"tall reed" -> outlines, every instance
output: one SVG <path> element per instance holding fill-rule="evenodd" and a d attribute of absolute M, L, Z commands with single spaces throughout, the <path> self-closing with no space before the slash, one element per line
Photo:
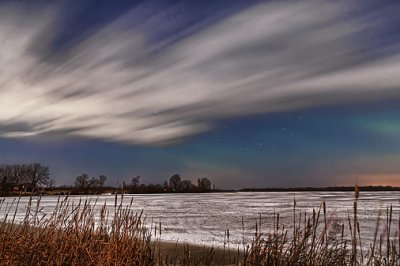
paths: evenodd
<path fill-rule="evenodd" d="M 29 201 L 24 219 L 21 223 L 16 223 L 16 211 L 11 220 L 6 216 L 0 224 L 0 265 L 7 265 L 143 265 L 154 265 L 154 248 L 149 234 L 144 228 L 142 220 L 142 213 L 137 214 L 132 212 L 129 206 L 124 207 L 120 204 L 115 206 L 115 212 L 113 218 L 109 221 L 109 210 L 105 203 L 99 206 L 96 199 L 94 203 L 89 200 L 81 200 L 75 205 L 67 197 L 63 199 L 59 198 L 54 211 L 49 215 L 44 215 L 40 206 L 40 197 L 34 205 L 32 197 Z M 18 209 L 19 199 L 13 206 L 2 205 L 2 207 Z"/>

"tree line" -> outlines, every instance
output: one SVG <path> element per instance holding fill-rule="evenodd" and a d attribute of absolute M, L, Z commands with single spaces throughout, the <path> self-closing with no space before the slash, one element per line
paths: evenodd
<path fill-rule="evenodd" d="M 104 185 L 107 179 L 107 177 L 103 175 L 101 175 L 97 178 L 93 177 L 91 178 L 90 179 L 88 174 L 84 173 L 76 177 L 74 183 L 75 187 L 80 188 L 89 188 L 104 187 Z"/>
<path fill-rule="evenodd" d="M 30 164 L 0 164 L 0 187 L 1 191 L 22 190 L 31 191 L 40 187 L 46 187 L 51 185 L 49 167 L 38 163 L 34 163 Z"/>
<path fill-rule="evenodd" d="M 74 194 L 95 194 L 109 192 L 116 188 L 104 185 L 108 179 L 104 174 L 97 177 L 91 177 L 85 173 L 75 177 L 73 186 L 68 187 L 66 186 L 54 188 L 54 181 L 50 177 L 49 167 L 38 163 L 32 163 L 30 164 L 0 164 L 0 190 L 1 194 L 9 194 L 9 192 L 31 192 L 46 189 L 44 190 L 62 189 Z M 161 184 L 143 184 L 140 176 L 133 177 L 129 183 L 123 182 L 122 188 L 125 193 L 176 193 L 199 192 L 208 192 L 213 190 L 211 181 L 207 178 L 198 178 L 194 184 L 189 180 L 183 180 L 179 174 L 175 174 Z"/>
<path fill-rule="evenodd" d="M 194 184 L 189 180 L 183 180 L 179 174 L 175 174 L 169 178 L 170 179 L 165 181 L 161 184 L 141 184 L 140 181 L 141 177 L 139 176 L 132 178 L 130 184 L 124 184 L 125 189 L 129 193 L 160 193 L 164 192 L 173 193 L 179 193 L 202 192 L 208 192 L 213 190 L 211 181 L 207 178 L 198 178 L 196 184 Z"/>
<path fill-rule="evenodd" d="M 212 190 L 212 185 L 211 181 L 207 178 L 198 178 L 196 184 L 194 184 L 189 180 L 183 180 L 179 174 L 175 174 L 167 180 L 161 184 L 147 184 L 141 183 L 141 177 L 139 176 L 133 177 L 129 183 L 123 182 L 121 189 L 126 193 L 177 193 L 200 192 L 208 192 Z M 79 193 L 94 193 L 103 192 L 109 188 L 104 186 L 107 179 L 107 177 L 101 174 L 98 178 L 92 177 L 91 178 L 85 173 L 75 177 L 74 186 L 74 192 Z"/>

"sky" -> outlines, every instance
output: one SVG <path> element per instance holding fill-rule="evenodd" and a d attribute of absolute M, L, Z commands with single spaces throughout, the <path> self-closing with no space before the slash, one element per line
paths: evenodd
<path fill-rule="evenodd" d="M 1 1 L 0 7 L 0 164 L 39 162 L 49 166 L 57 185 L 72 184 L 75 177 L 84 172 L 92 176 L 107 174 L 109 185 L 118 185 L 140 174 L 144 183 L 160 183 L 176 173 L 189 180 L 207 176 L 219 188 L 280 187 L 362 185 L 400 185 L 400 15 L 400 4 L 396 1 L 194 1 L 113 1 L 88 0 L 77 3 L 73 1 Z"/>

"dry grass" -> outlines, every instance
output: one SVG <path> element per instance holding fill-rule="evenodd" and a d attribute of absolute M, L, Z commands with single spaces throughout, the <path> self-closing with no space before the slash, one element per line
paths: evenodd
<path fill-rule="evenodd" d="M 8 214 L 0 224 L 0 265 L 225 265 L 229 264 L 238 265 L 400 265 L 400 216 L 396 222 L 392 206 L 388 207 L 383 217 L 379 216 L 374 234 L 374 241 L 364 244 L 357 215 L 359 193 L 356 189 L 353 212 L 345 222 L 329 219 L 324 201 L 312 214 L 300 213 L 296 210 L 296 201 L 293 205 L 293 223 L 289 230 L 281 223 L 279 214 L 274 215 L 274 224 L 269 233 L 263 233 L 256 229 L 253 241 L 242 250 L 218 249 L 191 246 L 182 244 L 164 243 L 157 241 L 152 241 L 150 232 L 154 230 L 146 231 L 141 213 L 137 214 L 131 211 L 131 205 L 123 206 L 116 196 L 114 206 L 107 208 L 105 204 L 99 204 L 97 200 L 81 201 L 75 205 L 67 198 L 59 199 L 53 213 L 44 216 L 40 204 L 40 198 L 35 204 L 30 200 L 23 222 L 16 222 L 16 210 L 19 203 L 19 198 L 10 206 L 0 202 L 0 208 Z M 225 236 L 229 241 L 229 230 Z"/>
<path fill-rule="evenodd" d="M 108 222 L 110 214 L 105 204 L 97 209 L 97 202 L 80 201 L 75 207 L 67 198 L 58 202 L 56 208 L 50 216 L 41 216 L 40 200 L 33 206 L 31 199 L 24 220 L 20 225 L 15 223 L 15 212 L 13 218 L 5 220 L 0 226 L 0 260 L 2 265 L 136 265 L 154 265 L 154 249 L 149 235 L 143 228 L 141 214 L 132 213 L 129 207 L 123 207 L 116 202 L 112 220 Z M 99 219 L 94 219 L 100 211 Z"/>
<path fill-rule="evenodd" d="M 359 191 L 356 186 L 352 217 L 348 216 L 347 223 L 340 223 L 336 220 L 327 218 L 326 203 L 322 202 L 318 210 L 314 210 L 309 218 L 306 213 L 296 216 L 296 203 L 294 200 L 293 219 L 293 231 L 289 237 L 289 232 L 279 221 L 279 214 L 274 214 L 274 223 L 276 226 L 269 235 L 256 232 L 255 237 L 250 246 L 245 250 L 242 265 L 400 265 L 400 216 L 396 224 L 393 218 L 393 206 L 387 208 L 384 227 L 380 225 L 382 218 L 380 214 L 378 218 L 375 229 L 374 239 L 372 243 L 363 243 L 358 216 L 358 205 Z M 394 233 L 391 231 L 396 228 Z"/>

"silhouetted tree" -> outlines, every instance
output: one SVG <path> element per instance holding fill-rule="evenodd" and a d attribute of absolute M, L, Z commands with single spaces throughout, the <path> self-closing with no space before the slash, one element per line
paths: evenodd
<path fill-rule="evenodd" d="M 90 188 L 94 188 L 99 186 L 99 180 L 94 177 L 92 177 L 92 179 L 91 177 L 87 183 L 87 187 Z"/>
<path fill-rule="evenodd" d="M 202 191 L 207 191 L 211 190 L 211 181 L 207 178 L 199 178 L 197 181 L 199 190 Z"/>
<path fill-rule="evenodd" d="M 38 163 L 32 164 L 24 164 L 4 165 L 0 165 L 0 178 L 2 185 L 3 190 L 5 189 L 9 189 L 14 186 L 19 186 L 20 188 L 29 189 L 29 190 L 39 186 L 44 186 L 48 185 L 49 179 L 49 167 L 42 165 Z"/>
<path fill-rule="evenodd" d="M 140 179 L 141 177 L 139 176 L 135 176 L 137 177 L 133 177 L 131 181 L 131 186 L 134 188 L 138 188 L 140 183 Z"/>
<path fill-rule="evenodd" d="M 85 173 L 84 173 L 80 175 L 75 178 L 75 182 L 74 183 L 76 188 L 84 188 L 88 187 L 89 181 L 89 176 Z"/>
<path fill-rule="evenodd" d="M 27 166 L 28 165 L 23 165 L 17 164 L 19 165 L 7 165 L 7 169 L 9 181 L 11 183 L 18 184 L 22 183 L 27 182 L 27 176 L 29 175 L 28 171 L 30 170 L 31 165 Z"/>
<path fill-rule="evenodd" d="M 183 180 L 181 183 L 181 185 L 182 191 L 186 192 L 190 192 L 193 189 L 194 185 L 190 182 L 192 181 L 187 180 Z"/>
<path fill-rule="evenodd" d="M 106 183 L 107 177 L 104 175 L 100 175 L 98 181 L 98 182 L 99 187 L 104 187 L 105 181 Z"/>
<path fill-rule="evenodd" d="M 174 174 L 176 175 L 171 176 L 169 180 L 169 185 L 172 189 L 174 191 L 180 191 L 181 187 L 181 178 L 179 174 Z"/>
<path fill-rule="evenodd" d="M 27 173 L 26 178 L 27 176 L 27 183 L 29 183 L 34 187 L 46 185 L 48 185 L 50 173 L 49 175 L 49 167 L 47 166 L 42 165 L 38 163 L 33 163 L 35 164 L 28 165 Z"/>
<path fill-rule="evenodd" d="M 162 185 L 162 186 L 164 190 L 164 192 L 167 192 L 169 189 L 168 181 L 164 181 Z"/>
<path fill-rule="evenodd" d="M 10 181 L 10 177 L 9 179 L 10 174 L 9 172 L 11 168 L 7 165 L 0 165 L 0 173 L 1 187 L 2 191 L 4 191 L 8 189 L 8 184 Z"/>

